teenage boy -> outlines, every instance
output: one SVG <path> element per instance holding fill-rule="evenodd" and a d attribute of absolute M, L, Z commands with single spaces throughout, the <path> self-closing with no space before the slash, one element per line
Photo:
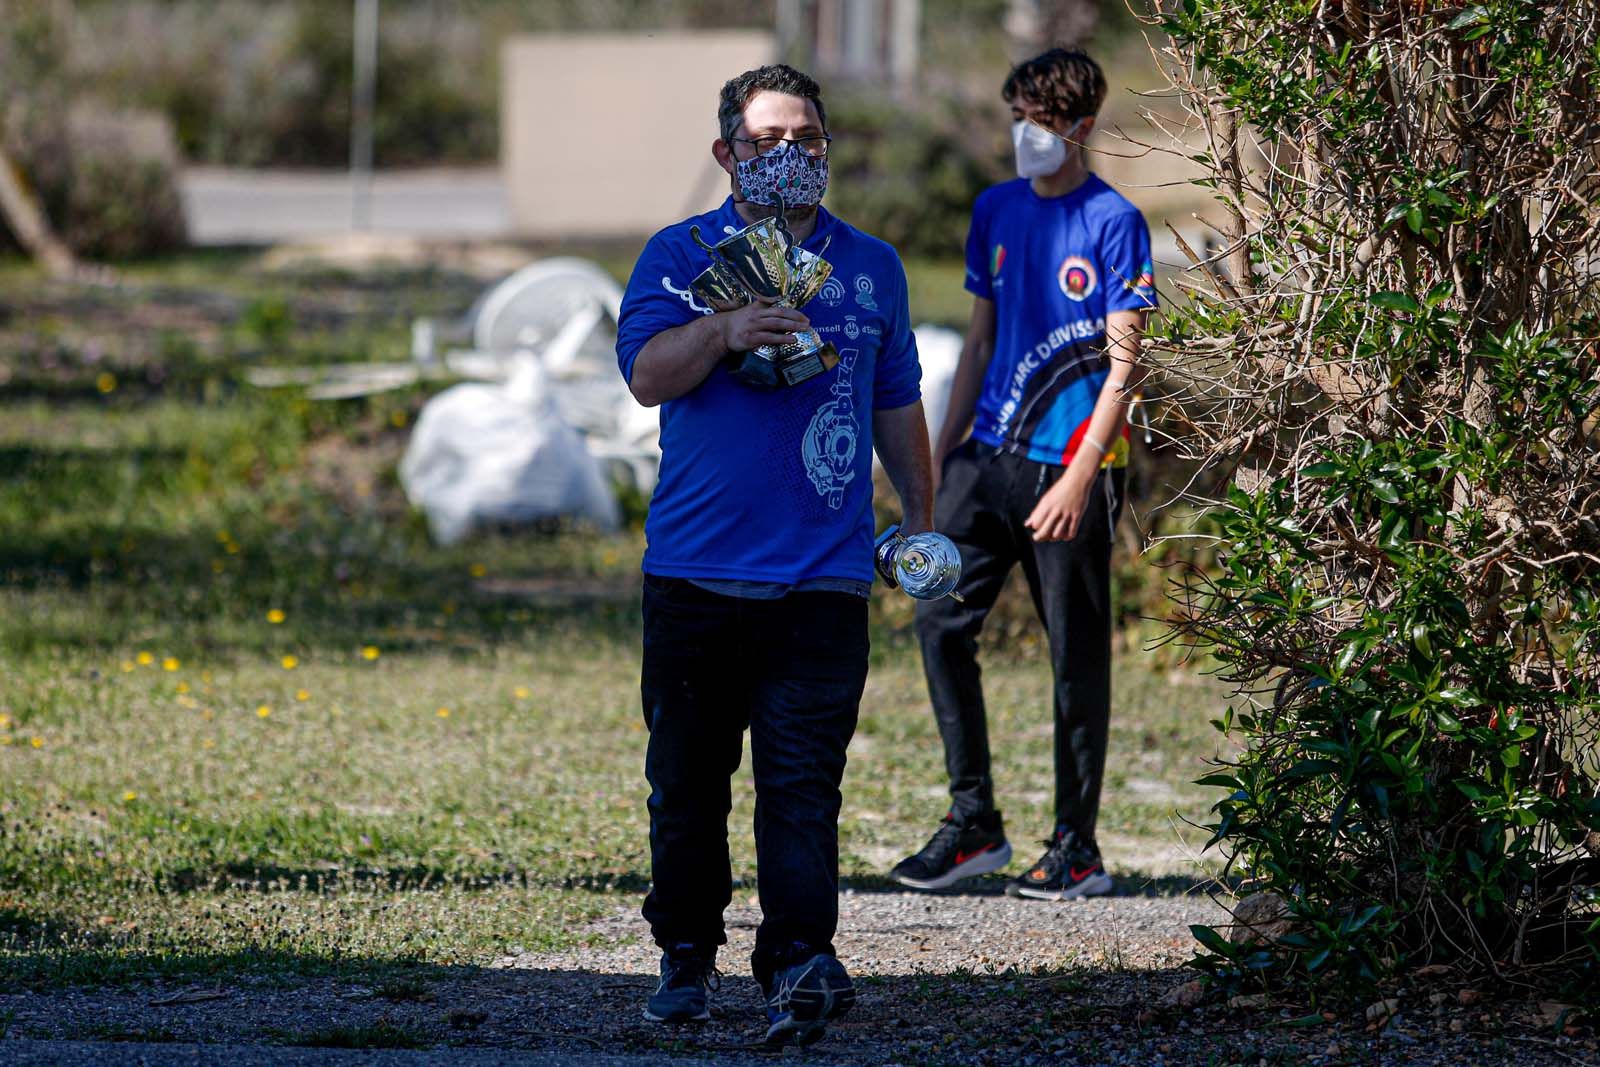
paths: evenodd
<path fill-rule="evenodd" d="M 1012 895 L 1059 900 L 1110 892 L 1095 833 L 1107 742 L 1112 622 L 1109 573 L 1113 529 L 1120 513 L 1129 448 L 1125 417 L 1145 315 L 1156 304 L 1148 229 L 1137 208 L 1088 170 L 1084 147 L 1107 91 L 1102 69 L 1082 52 L 1053 49 L 1016 67 L 1001 90 L 1011 109 L 1018 178 L 987 189 L 976 202 L 967 245 L 966 287 L 975 299 L 946 417 L 933 452 L 939 476 L 934 521 L 960 547 L 963 565 L 959 599 L 918 603 L 917 626 L 933 706 L 944 743 L 952 801 L 944 821 L 925 847 L 896 866 L 891 877 L 908 886 L 930 890 L 1007 867 L 1012 855 L 995 802 L 984 699 L 976 653 L 978 635 L 1013 566 L 1021 564 L 1048 641 L 1054 675 L 1055 822 L 1039 860 L 1006 887 Z"/>

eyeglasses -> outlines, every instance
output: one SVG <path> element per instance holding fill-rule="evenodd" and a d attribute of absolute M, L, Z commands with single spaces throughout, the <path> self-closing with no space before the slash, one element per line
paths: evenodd
<path fill-rule="evenodd" d="M 729 141 L 753 145 L 758 155 L 765 155 L 786 144 L 792 144 L 798 147 L 803 153 L 814 158 L 822 158 L 827 157 L 831 136 L 819 135 L 793 139 L 774 136 L 766 136 L 755 138 L 729 137 Z"/>

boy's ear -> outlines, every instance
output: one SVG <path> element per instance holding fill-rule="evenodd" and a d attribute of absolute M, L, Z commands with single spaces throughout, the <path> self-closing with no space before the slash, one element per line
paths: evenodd
<path fill-rule="evenodd" d="M 719 137 L 712 143 L 712 153 L 715 160 L 726 173 L 733 174 L 735 169 L 735 159 L 730 145 L 726 141 Z"/>

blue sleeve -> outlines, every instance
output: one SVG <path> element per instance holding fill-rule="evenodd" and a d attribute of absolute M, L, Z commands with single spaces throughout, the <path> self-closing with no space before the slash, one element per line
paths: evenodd
<path fill-rule="evenodd" d="M 883 344 L 876 362 L 872 408 L 879 410 L 898 408 L 914 403 L 921 398 L 921 369 L 914 335 L 911 328 L 907 284 L 903 266 L 891 251 L 892 275 L 897 282 L 893 307 L 886 319 Z"/>
<path fill-rule="evenodd" d="M 1157 306 L 1149 230 L 1143 216 L 1138 211 L 1127 211 L 1108 219 L 1101 233 L 1099 250 L 1102 275 L 1106 280 L 1106 311 L 1151 310 Z"/>
<path fill-rule="evenodd" d="M 988 235 L 991 211 L 989 207 L 990 197 L 981 194 L 974 205 L 966 246 L 965 289 L 976 296 L 990 300 L 994 299 Z"/>
<path fill-rule="evenodd" d="M 693 321 L 697 314 L 710 314 L 711 310 L 689 300 L 687 269 L 667 238 L 660 232 L 649 241 L 637 260 L 623 297 L 619 315 L 616 350 L 620 370 L 625 380 L 631 382 L 635 362 L 644 345 L 658 333 Z"/>

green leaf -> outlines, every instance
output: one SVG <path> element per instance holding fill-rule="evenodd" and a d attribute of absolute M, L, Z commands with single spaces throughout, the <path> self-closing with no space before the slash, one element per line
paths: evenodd
<path fill-rule="evenodd" d="M 1339 465 L 1325 461 L 1310 465 L 1301 471 L 1301 476 L 1310 479 L 1317 479 L 1330 477 L 1338 473 L 1340 469 Z"/>
<path fill-rule="evenodd" d="M 1201 925 L 1191 925 L 1189 928 L 1193 936 L 1206 948 L 1218 955 L 1231 959 L 1237 955 L 1239 946 L 1234 945 L 1212 927 Z"/>
<path fill-rule="evenodd" d="M 1399 503 L 1400 495 L 1396 486 L 1391 482 L 1385 479 L 1373 478 L 1369 483 L 1374 494 L 1378 499 L 1386 503 L 1393 504 Z"/>
<path fill-rule="evenodd" d="M 1367 301 L 1374 306 L 1388 310 L 1399 311 L 1415 314 L 1422 310 L 1421 306 L 1411 297 L 1403 293 L 1395 291 L 1385 291 L 1373 294 Z M 1417 212 L 1413 207 L 1412 212 Z"/>
<path fill-rule="evenodd" d="M 1488 7 L 1476 5 L 1467 8 L 1460 13 L 1445 28 L 1452 30 L 1458 30 L 1470 26 L 1478 25 L 1487 21 L 1489 17 Z"/>

